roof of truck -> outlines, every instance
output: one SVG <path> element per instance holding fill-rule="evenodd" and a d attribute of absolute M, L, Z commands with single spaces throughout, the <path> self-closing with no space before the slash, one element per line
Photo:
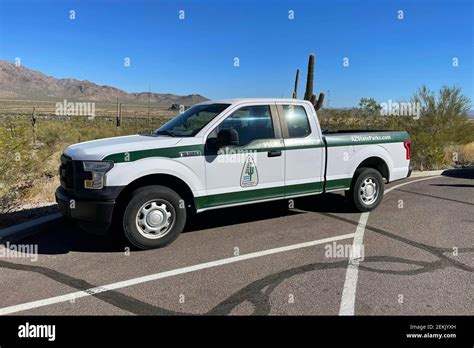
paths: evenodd
<path fill-rule="evenodd" d="M 235 98 L 231 99 L 209 100 L 198 104 L 212 104 L 216 103 L 229 104 L 238 104 L 250 102 L 255 103 L 276 103 L 274 102 L 283 103 L 301 103 L 303 102 L 308 103 L 308 101 L 307 100 L 287 98 Z"/>

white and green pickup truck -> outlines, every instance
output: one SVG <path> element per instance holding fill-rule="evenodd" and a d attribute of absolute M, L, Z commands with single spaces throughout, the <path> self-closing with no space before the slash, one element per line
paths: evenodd
<path fill-rule="evenodd" d="M 354 131 L 322 132 L 313 106 L 309 101 L 293 99 L 235 99 L 218 101 L 208 101 L 195 105 L 169 121 L 149 135 L 124 136 L 85 142 L 68 146 L 61 158 L 60 175 L 61 185 L 55 193 L 60 210 L 65 216 L 79 221 L 82 228 L 106 230 L 112 225 L 120 228 L 131 243 L 141 249 L 161 247 L 175 240 L 183 229 L 189 215 L 207 210 L 344 190 L 358 211 L 370 211 L 379 204 L 383 196 L 385 182 L 398 180 L 410 176 L 410 140 L 407 132 L 379 131 Z"/>

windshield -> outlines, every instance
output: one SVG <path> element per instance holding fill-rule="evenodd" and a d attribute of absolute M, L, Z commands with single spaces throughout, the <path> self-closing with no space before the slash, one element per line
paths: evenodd
<path fill-rule="evenodd" d="M 156 135 L 163 135 L 183 137 L 191 137 L 195 135 L 214 118 L 231 105 L 229 104 L 206 104 L 202 105 L 197 105 L 192 107 L 169 121 L 153 132 Z"/>

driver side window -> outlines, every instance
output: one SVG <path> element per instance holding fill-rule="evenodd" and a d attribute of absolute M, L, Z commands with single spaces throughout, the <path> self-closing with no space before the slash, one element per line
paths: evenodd
<path fill-rule="evenodd" d="M 218 132 L 223 129 L 234 129 L 237 133 L 239 137 L 239 146 L 244 146 L 257 139 L 267 139 L 274 138 L 273 124 L 269 105 L 259 105 L 257 106 L 250 106 L 241 108 L 237 110 L 228 117 L 218 126 L 217 131 Z"/>

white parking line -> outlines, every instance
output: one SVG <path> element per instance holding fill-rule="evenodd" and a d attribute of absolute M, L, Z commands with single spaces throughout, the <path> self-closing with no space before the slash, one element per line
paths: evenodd
<path fill-rule="evenodd" d="M 280 247 L 251 253 L 190 266 L 140 277 L 118 282 L 89 289 L 83 291 L 79 291 L 59 296 L 44 299 L 26 303 L 0 308 L 0 315 L 4 315 L 45 306 L 73 300 L 80 298 L 94 295 L 99 293 L 122 288 L 169 277 L 201 270 L 247 260 L 275 254 L 299 249 L 354 237 L 355 233 L 351 233 L 333 237 Z"/>
<path fill-rule="evenodd" d="M 347 270 L 346 271 L 346 276 L 341 301 L 339 315 L 354 315 L 355 292 L 356 292 L 358 276 L 358 270 L 360 259 L 358 253 L 354 252 L 362 247 L 363 243 L 363 238 L 367 221 L 370 212 L 366 212 L 361 214 L 355 234 L 352 247 L 353 251 L 350 256 Z"/>
<path fill-rule="evenodd" d="M 357 284 L 358 278 L 358 270 L 360 261 L 357 257 L 356 253 L 353 252 L 350 258 L 346 272 L 346 276 L 340 305 L 339 315 L 354 315 Z M 370 212 L 366 212 L 361 214 L 353 242 L 352 250 L 359 250 L 363 244 L 363 240 L 365 229 Z M 413 183 L 436 178 L 440 176 L 434 176 L 432 177 L 428 177 L 407 182 L 396 185 L 385 190 L 385 194 L 387 194 L 393 190 L 406 185 Z"/>

